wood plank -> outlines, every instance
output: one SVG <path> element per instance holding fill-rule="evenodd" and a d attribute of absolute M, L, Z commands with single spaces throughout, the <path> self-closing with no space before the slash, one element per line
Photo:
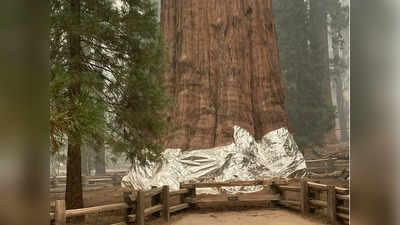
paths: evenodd
<path fill-rule="evenodd" d="M 282 201 L 280 201 L 279 204 L 284 206 L 290 208 L 300 211 L 301 210 L 300 207 L 300 202 L 296 201 L 292 201 L 284 200 Z"/>
<path fill-rule="evenodd" d="M 285 205 L 293 205 L 300 206 L 300 201 L 286 200 L 280 200 L 279 203 Z"/>
<path fill-rule="evenodd" d="M 348 188 L 336 187 L 335 186 L 336 192 L 336 193 L 346 195 L 350 194 L 349 193 L 349 189 Z"/>
<path fill-rule="evenodd" d="M 95 179 L 89 179 L 88 182 L 112 182 L 112 178 L 97 178 Z"/>
<path fill-rule="evenodd" d="M 161 214 L 164 220 L 164 221 L 168 222 L 170 220 L 169 203 L 169 187 L 168 185 L 164 185 L 161 193 L 161 197 L 162 209 Z"/>
<path fill-rule="evenodd" d="M 309 186 L 307 180 L 302 179 L 300 183 L 300 206 L 302 214 L 304 215 L 308 213 L 309 213 L 310 209 L 309 202 L 309 189 L 308 191 Z"/>
<path fill-rule="evenodd" d="M 190 206 L 189 203 L 183 203 L 178 205 L 170 207 L 169 209 L 170 213 L 185 209 L 189 207 Z"/>
<path fill-rule="evenodd" d="M 328 217 L 330 220 L 331 225 L 335 225 L 337 224 L 337 220 L 336 215 L 337 214 L 336 209 L 336 191 L 334 186 L 328 186 L 327 201 L 328 205 L 327 208 Z"/>
<path fill-rule="evenodd" d="M 185 189 L 183 188 L 189 189 L 197 187 L 195 186 L 197 185 L 193 183 L 187 184 L 186 184 L 182 182 L 180 184 L 180 189 Z"/>
<path fill-rule="evenodd" d="M 308 182 L 309 187 L 312 189 L 317 190 L 326 191 L 328 190 L 328 186 L 326 185 L 312 182 Z"/>
<path fill-rule="evenodd" d="M 300 192 L 300 187 L 298 186 L 279 186 L 279 188 L 283 191 L 299 192 Z"/>
<path fill-rule="evenodd" d="M 338 216 L 336 217 L 339 217 L 343 219 L 349 220 L 349 214 L 339 213 L 335 214 Z"/>
<path fill-rule="evenodd" d="M 306 160 L 306 163 L 310 163 L 323 162 L 332 160 L 336 160 L 338 158 L 330 158 L 326 159 L 322 159 L 310 160 Z"/>
<path fill-rule="evenodd" d="M 339 211 L 343 211 L 347 213 L 349 213 L 349 208 L 342 206 L 337 206 L 337 208 Z"/>
<path fill-rule="evenodd" d="M 174 191 L 169 192 L 169 196 L 174 196 L 182 194 L 185 194 L 189 192 L 189 189 L 185 188 L 184 188 L 182 189 L 181 189 Z"/>
<path fill-rule="evenodd" d="M 314 206 L 326 208 L 328 204 L 327 203 L 327 202 L 319 200 L 310 200 L 311 205 Z"/>
<path fill-rule="evenodd" d="M 86 208 L 76 209 L 67 210 L 66 213 L 66 217 L 79 216 L 88 214 L 93 213 L 97 213 L 106 211 L 110 211 L 124 209 L 125 209 L 130 207 L 125 203 L 115 203 L 117 204 L 112 204 L 100 206 Z"/>
<path fill-rule="evenodd" d="M 153 206 L 144 210 L 144 215 L 147 216 L 160 211 L 162 210 L 162 205 L 160 204 Z"/>
<path fill-rule="evenodd" d="M 145 225 L 144 221 L 145 219 L 144 211 L 145 207 L 145 197 L 146 193 L 144 191 L 140 191 L 137 193 L 137 197 L 136 204 L 137 202 L 136 209 L 136 221 L 137 225 Z"/>
<path fill-rule="evenodd" d="M 66 225 L 66 208 L 65 201 L 63 200 L 56 200 L 55 205 L 55 225 Z"/>
<path fill-rule="evenodd" d="M 241 196 L 239 195 L 237 200 L 233 201 L 235 202 L 242 203 L 262 203 L 272 201 L 276 201 L 280 200 L 280 195 L 278 194 L 267 194 L 269 195 L 257 196 Z M 225 199 L 218 196 L 213 197 L 215 198 L 209 197 L 211 198 L 200 199 L 198 199 L 197 198 L 196 203 L 203 203 L 218 204 L 222 204 L 230 202 L 232 202 L 227 199 L 231 196 L 226 196 L 226 198 Z"/>
<path fill-rule="evenodd" d="M 337 199 L 342 200 L 347 200 L 347 202 L 350 198 L 350 196 L 348 195 L 341 195 L 337 194 L 336 197 Z"/>
<path fill-rule="evenodd" d="M 196 188 L 215 187 L 219 187 L 238 186 L 251 186 L 260 185 L 264 185 L 264 181 L 262 180 L 256 180 L 254 181 L 236 181 L 222 182 L 204 183 L 197 183 L 195 184 Z M 186 184 L 184 185 L 186 189 Z"/>

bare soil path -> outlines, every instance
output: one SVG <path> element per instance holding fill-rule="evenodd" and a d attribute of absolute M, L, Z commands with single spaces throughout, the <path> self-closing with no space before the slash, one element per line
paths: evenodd
<path fill-rule="evenodd" d="M 215 212 L 203 213 L 192 212 L 188 213 L 181 217 L 177 220 L 172 222 L 171 225 L 319 225 L 328 224 L 321 219 L 310 217 L 303 217 L 299 214 L 291 211 L 282 209 L 276 210 L 269 210 L 262 209 L 258 210 L 232 211 Z"/>

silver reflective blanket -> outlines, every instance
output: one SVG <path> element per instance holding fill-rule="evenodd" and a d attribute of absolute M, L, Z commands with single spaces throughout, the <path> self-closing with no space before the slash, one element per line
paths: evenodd
<path fill-rule="evenodd" d="M 182 151 L 179 149 L 166 149 L 163 154 L 163 163 L 153 163 L 148 166 L 144 167 L 137 164 L 132 166 L 131 172 L 122 179 L 122 186 L 134 189 L 148 190 L 153 186 L 169 185 L 171 190 L 178 190 L 180 182 L 213 182 L 254 180 L 256 179 L 300 177 L 305 175 L 306 164 L 302 154 L 299 150 L 292 136 L 286 128 L 281 128 L 268 133 L 258 142 L 245 130 L 235 125 L 234 130 L 234 143 L 224 146 L 214 148 L 188 151 Z M 226 191 L 231 193 L 240 192 L 252 192 L 261 190 L 263 186 L 253 186 L 251 187 L 224 187 L 220 189 L 208 189 L 207 193 L 217 193 L 221 191 Z"/>

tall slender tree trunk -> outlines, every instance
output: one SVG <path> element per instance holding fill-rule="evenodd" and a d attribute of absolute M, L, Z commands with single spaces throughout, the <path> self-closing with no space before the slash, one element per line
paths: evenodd
<path fill-rule="evenodd" d="M 327 6 L 325 1 L 317 0 L 310 0 L 310 26 L 311 32 L 310 32 L 311 66 L 312 72 L 314 75 L 314 79 L 320 80 L 320 85 L 323 86 L 319 88 L 315 98 L 321 105 L 326 101 L 326 108 L 333 105 L 331 93 L 330 72 L 329 46 L 328 39 L 328 27 Z M 321 126 L 327 126 L 323 130 L 331 131 L 335 131 L 330 128 L 336 127 L 333 125 L 334 121 L 332 119 L 332 126 L 328 123 Z"/>
<path fill-rule="evenodd" d="M 326 91 L 330 96 L 329 73 L 329 62 L 328 35 L 327 12 L 327 7 L 325 2 L 320 0 L 310 0 L 310 27 L 312 31 L 310 33 L 310 45 L 312 53 L 311 61 L 315 62 L 313 71 L 326 83 Z"/>
<path fill-rule="evenodd" d="M 166 75 L 166 87 L 174 102 L 170 115 L 171 128 L 166 139 L 166 146 L 188 149 L 208 148 L 232 143 L 233 126 L 237 125 L 247 130 L 259 139 L 269 131 L 283 127 L 288 127 L 287 115 L 284 109 L 284 95 L 282 85 L 276 34 L 272 10 L 272 0 L 161 0 L 161 17 L 162 31 L 167 42 L 172 68 Z"/>
<path fill-rule="evenodd" d="M 65 197 L 67 209 L 83 208 L 82 182 L 81 171 L 81 135 L 78 129 L 70 132 L 68 136 L 67 180 Z M 70 71 L 72 78 L 71 84 L 69 88 L 69 96 L 71 104 L 71 108 L 70 112 L 72 117 L 75 117 L 74 113 L 77 108 L 76 101 L 80 94 L 81 88 L 80 82 L 81 66 L 81 52 L 82 52 L 80 40 L 79 29 L 75 29 L 80 26 L 80 16 L 81 4 L 80 0 L 71 0 L 70 4 L 72 16 L 72 26 L 68 35 L 69 46 L 70 50 Z M 77 218 L 80 220 L 84 218 Z"/>
<path fill-rule="evenodd" d="M 66 200 L 66 208 L 69 209 L 83 208 L 82 182 L 81 169 L 81 149 L 80 151 L 81 143 L 81 139 L 79 134 L 70 134 L 68 137 L 68 146 L 67 169 L 67 178 L 65 198 Z"/>
<path fill-rule="evenodd" d="M 316 79 L 320 79 L 322 83 L 325 88 L 321 88 L 322 91 L 321 96 L 325 97 L 331 102 L 331 90 L 329 78 L 330 74 L 329 49 L 328 38 L 327 7 L 325 2 L 320 0 L 310 0 L 310 26 L 311 30 L 310 35 L 311 62 L 313 62 L 313 66 L 312 71 L 315 75 Z"/>

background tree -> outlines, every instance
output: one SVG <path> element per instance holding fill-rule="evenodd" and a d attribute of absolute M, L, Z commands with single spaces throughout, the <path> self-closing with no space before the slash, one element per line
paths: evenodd
<path fill-rule="evenodd" d="M 328 43 L 328 13 L 332 12 L 334 6 L 338 6 L 338 0 L 275 0 L 273 5 L 276 19 L 281 62 L 281 68 L 283 72 L 284 82 L 286 97 L 285 106 L 287 110 L 291 129 L 294 134 L 296 142 L 304 149 L 304 148 L 324 145 L 325 135 L 333 129 L 336 114 L 330 97 L 330 75 L 331 77 Z"/>
<path fill-rule="evenodd" d="M 67 209 L 83 207 L 81 179 L 81 153 L 83 143 L 94 146 L 99 139 L 116 151 L 125 153 L 128 158 L 135 162 L 144 163 L 148 160 L 158 160 L 162 148 L 157 140 L 164 130 L 165 122 L 164 109 L 168 101 L 160 84 L 165 65 L 163 44 L 160 36 L 157 12 L 149 1 L 143 0 L 126 0 L 117 2 L 106 0 L 51 0 L 50 27 L 50 115 L 52 151 L 57 151 L 58 147 L 67 142 L 68 146 L 66 199 Z"/>
<path fill-rule="evenodd" d="M 349 64 L 349 0 L 344 0 L 340 1 L 336 0 L 334 1 L 330 1 L 328 5 L 329 25 L 329 36 L 331 47 L 330 55 L 331 65 L 330 77 L 332 90 L 332 102 L 336 105 L 337 115 L 336 127 L 338 138 L 342 141 L 349 141 L 349 72 L 348 68 Z"/>

